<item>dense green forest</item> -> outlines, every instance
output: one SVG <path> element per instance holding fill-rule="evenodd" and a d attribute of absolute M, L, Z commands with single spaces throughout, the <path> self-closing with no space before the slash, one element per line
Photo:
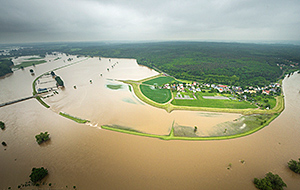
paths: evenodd
<path fill-rule="evenodd" d="M 5 58 L 1 58 L 3 59 L 0 59 L 0 77 L 5 75 L 9 73 L 12 73 L 11 66 L 13 66 L 13 62 L 9 59 Z"/>
<path fill-rule="evenodd" d="M 263 44 L 222 43 L 210 42 L 154 42 L 152 43 L 77 43 L 33 45 L 29 48 L 25 48 L 11 52 L 13 56 L 30 55 L 42 55 L 47 52 L 58 51 L 69 54 L 121 58 L 135 58 L 139 64 L 147 66 L 151 68 L 160 70 L 180 79 L 193 80 L 210 83 L 217 83 L 242 86 L 251 85 L 264 85 L 276 81 L 286 73 L 299 70 L 300 56 L 300 46 L 292 45 L 283 45 L 275 44 L 271 45 Z"/>

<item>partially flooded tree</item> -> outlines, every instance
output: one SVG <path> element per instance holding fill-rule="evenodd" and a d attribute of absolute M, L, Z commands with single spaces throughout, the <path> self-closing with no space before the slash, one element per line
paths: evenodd
<path fill-rule="evenodd" d="M 34 168 L 33 167 L 32 172 L 29 177 L 30 177 L 30 179 L 33 183 L 34 184 L 38 183 L 39 182 L 48 174 L 48 170 L 43 167 L 39 168 Z"/>
<path fill-rule="evenodd" d="M 49 132 L 42 133 L 42 131 L 40 134 L 35 136 L 37 143 L 40 144 L 44 142 L 49 140 L 50 139 L 49 135 L 51 135 L 47 133 Z"/>
<path fill-rule="evenodd" d="M 196 134 L 197 130 L 197 126 L 194 126 L 194 131 Z"/>
<path fill-rule="evenodd" d="M 5 128 L 5 123 L 1 121 L 0 122 L 0 127 L 3 131 Z"/>
<path fill-rule="evenodd" d="M 267 173 L 265 178 L 261 179 L 254 178 L 254 183 L 256 187 L 257 188 L 261 190 L 283 190 L 283 187 L 287 187 L 287 185 L 285 184 L 280 176 L 276 174 L 270 172 L 268 173 Z"/>
<path fill-rule="evenodd" d="M 294 161 L 293 159 L 288 162 L 288 167 L 294 172 L 300 174 L 300 157 L 298 163 L 295 159 Z"/>

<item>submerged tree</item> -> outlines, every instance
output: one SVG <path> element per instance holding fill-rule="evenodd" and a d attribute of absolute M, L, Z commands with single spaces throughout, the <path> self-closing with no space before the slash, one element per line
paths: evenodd
<path fill-rule="evenodd" d="M 294 172 L 300 174 L 300 157 L 298 163 L 295 159 L 294 161 L 293 159 L 288 162 L 288 167 Z"/>
<path fill-rule="evenodd" d="M 29 177 L 30 177 L 30 179 L 35 185 L 38 181 L 39 182 L 48 174 L 48 170 L 42 167 L 40 168 L 34 168 L 33 167 L 32 172 Z"/>
<path fill-rule="evenodd" d="M 257 188 L 261 190 L 283 190 L 283 187 L 287 187 L 287 185 L 285 184 L 280 176 L 276 174 L 270 172 L 268 173 L 267 173 L 265 178 L 261 179 L 254 178 L 254 183 L 256 187 Z"/>
<path fill-rule="evenodd" d="M 35 136 L 37 143 L 40 144 L 50 139 L 48 132 L 43 133 L 41 132 L 40 134 Z"/>
<path fill-rule="evenodd" d="M 3 131 L 5 128 L 5 123 L 1 121 L 0 122 L 0 127 Z"/>

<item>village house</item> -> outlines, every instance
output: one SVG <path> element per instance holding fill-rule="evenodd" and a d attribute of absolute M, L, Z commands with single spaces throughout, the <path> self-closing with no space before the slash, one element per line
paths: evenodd
<path fill-rule="evenodd" d="M 263 94 L 269 95 L 270 93 L 270 91 L 268 90 L 263 90 L 262 93 Z"/>
<path fill-rule="evenodd" d="M 218 85 L 214 88 L 216 89 L 221 93 L 222 92 L 230 90 L 229 89 L 227 85 Z"/>

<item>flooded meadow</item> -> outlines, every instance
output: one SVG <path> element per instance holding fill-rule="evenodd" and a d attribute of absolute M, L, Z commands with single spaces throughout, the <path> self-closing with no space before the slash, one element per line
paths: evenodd
<path fill-rule="evenodd" d="M 254 177 L 262 178 L 269 171 L 279 174 L 287 185 L 287 189 L 297 189 L 300 185 L 300 177 L 288 169 L 287 162 L 291 159 L 299 159 L 300 137 L 300 82 L 300 74 L 295 74 L 283 80 L 283 89 L 285 97 L 285 111 L 266 127 L 251 135 L 231 140 L 209 141 L 165 141 L 158 139 L 130 135 L 101 129 L 101 125 L 118 125 L 146 133 L 164 135 L 169 134 L 172 125 L 198 128 L 197 134 L 201 136 L 213 135 L 221 133 L 226 129 L 231 130 L 230 125 L 243 119 L 242 114 L 222 113 L 214 113 L 194 111 L 174 111 L 169 113 L 162 109 L 156 108 L 141 102 L 134 94 L 128 85 L 117 80 L 138 80 L 157 75 L 156 71 L 138 65 L 134 59 L 94 58 L 71 56 L 59 54 L 46 56 L 47 63 L 14 71 L 12 75 L 0 80 L 0 103 L 32 95 L 32 82 L 37 77 L 56 68 L 67 66 L 55 71 L 55 74 L 61 77 L 65 84 L 65 89 L 56 88 L 54 79 L 46 76 L 40 78 L 36 88 L 53 88 L 49 93 L 43 94 L 44 100 L 51 107 L 47 109 L 34 99 L 0 108 L 0 119 L 7 125 L 6 129 L 0 132 L 0 140 L 7 142 L 7 147 L 2 147 L 0 151 L 0 189 L 11 187 L 16 190 L 18 185 L 29 180 L 30 171 L 34 167 L 46 167 L 49 172 L 45 182 L 53 184 L 53 189 L 66 189 L 75 186 L 79 189 L 255 189 L 253 182 Z M 34 135 L 45 131 L 49 132 L 51 140 L 39 146 L 35 141 Z M 89 120 L 89 124 L 79 124 L 60 116 L 58 112 L 64 112 L 76 117 Z M 244 130 L 247 126 L 241 123 L 234 125 L 236 130 Z M 35 76 L 30 75 L 29 69 L 34 69 Z M 73 61 L 67 61 L 71 57 Z M 229 163 L 231 167 L 227 170 Z"/>

